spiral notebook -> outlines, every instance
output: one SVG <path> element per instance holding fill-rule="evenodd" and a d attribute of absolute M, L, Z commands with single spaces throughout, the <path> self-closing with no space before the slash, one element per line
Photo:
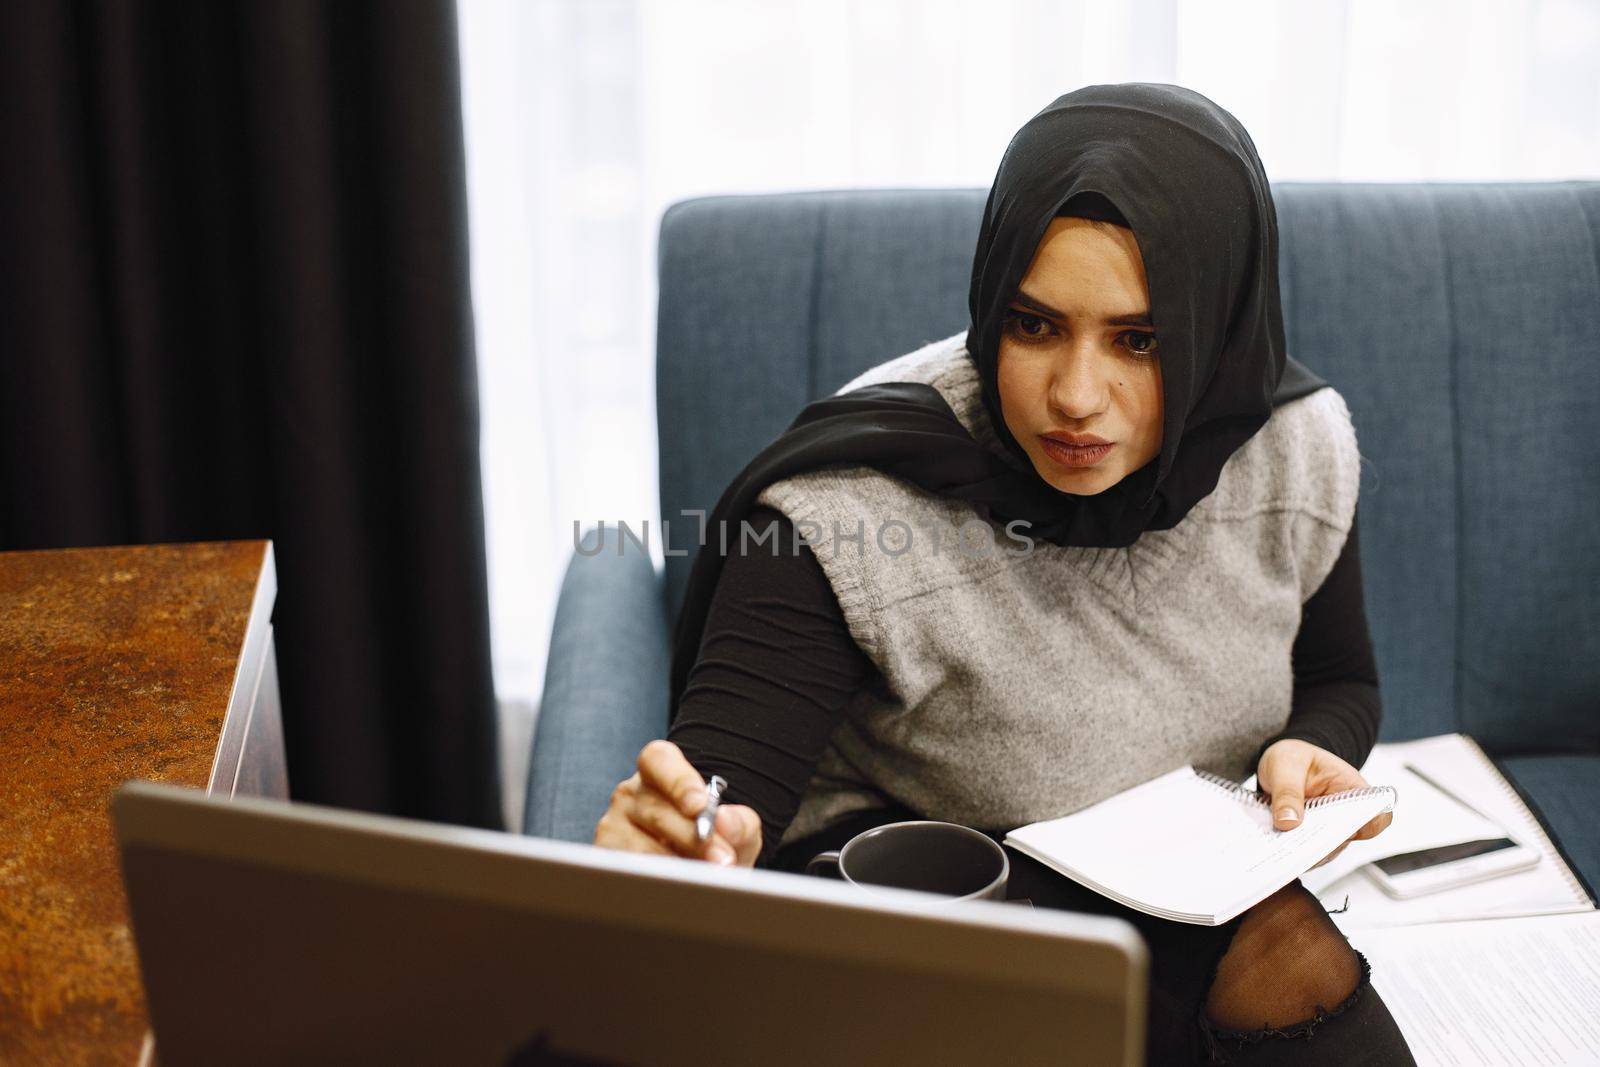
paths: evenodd
<path fill-rule="evenodd" d="M 1276 831 L 1266 799 L 1221 776 L 1186 765 L 1069 815 L 1024 826 L 1008 833 L 1004 843 L 1098 893 L 1134 909 L 1163 918 L 1200 925 L 1221 925 L 1276 891 L 1334 851 L 1371 818 L 1394 808 L 1398 793 L 1392 786 L 1368 786 L 1307 800 L 1302 822 L 1292 830 Z"/>

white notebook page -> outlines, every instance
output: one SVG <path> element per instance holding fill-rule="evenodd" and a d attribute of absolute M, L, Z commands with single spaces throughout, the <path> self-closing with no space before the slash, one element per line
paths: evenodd
<path fill-rule="evenodd" d="M 1187 765 L 1068 816 L 1033 824 L 1010 832 L 1006 842 L 1024 845 L 1028 853 L 1076 879 L 1138 909 L 1157 914 L 1205 917 L 1221 923 L 1273 892 L 1329 854 L 1372 817 L 1389 807 L 1392 794 L 1384 792 L 1306 808 L 1303 824 L 1290 831 L 1274 830 L 1269 809 L 1247 802 L 1200 777 Z"/>

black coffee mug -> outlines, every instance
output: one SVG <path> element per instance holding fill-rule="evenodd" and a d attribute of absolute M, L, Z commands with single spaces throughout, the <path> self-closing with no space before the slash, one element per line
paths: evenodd
<path fill-rule="evenodd" d="M 929 820 L 894 822 L 864 831 L 849 840 L 840 850 L 819 853 L 807 864 L 806 874 L 835 877 L 856 885 L 917 890 L 963 900 L 985 899 L 1004 902 L 1010 863 L 1002 847 L 985 834 L 963 825 Z"/>

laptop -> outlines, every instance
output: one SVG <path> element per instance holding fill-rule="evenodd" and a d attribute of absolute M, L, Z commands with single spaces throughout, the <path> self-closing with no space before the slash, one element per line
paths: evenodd
<path fill-rule="evenodd" d="M 226 800 L 167 785 L 133 781 L 115 792 L 112 808 L 159 1064 L 163 1067 L 219 1063 L 406 1063 L 617 1067 L 938 1063 L 1133 1064 L 1143 1061 L 1148 950 L 1135 928 L 1121 919 L 857 886 L 777 871 L 740 868 L 245 796 Z"/>

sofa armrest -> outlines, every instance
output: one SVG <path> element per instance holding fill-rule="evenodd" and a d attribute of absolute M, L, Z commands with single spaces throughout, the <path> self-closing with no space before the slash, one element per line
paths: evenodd
<path fill-rule="evenodd" d="M 670 641 L 661 583 L 648 556 L 635 544 L 619 554 L 619 531 L 605 528 L 600 552 L 593 555 L 574 554 L 565 573 L 554 620 L 542 699 L 535 727 L 525 811 L 524 834 L 588 843 L 617 783 L 633 773 L 640 748 L 666 733 L 670 670 Z M 586 532 L 583 541 L 585 551 L 593 549 L 597 531 Z"/>

